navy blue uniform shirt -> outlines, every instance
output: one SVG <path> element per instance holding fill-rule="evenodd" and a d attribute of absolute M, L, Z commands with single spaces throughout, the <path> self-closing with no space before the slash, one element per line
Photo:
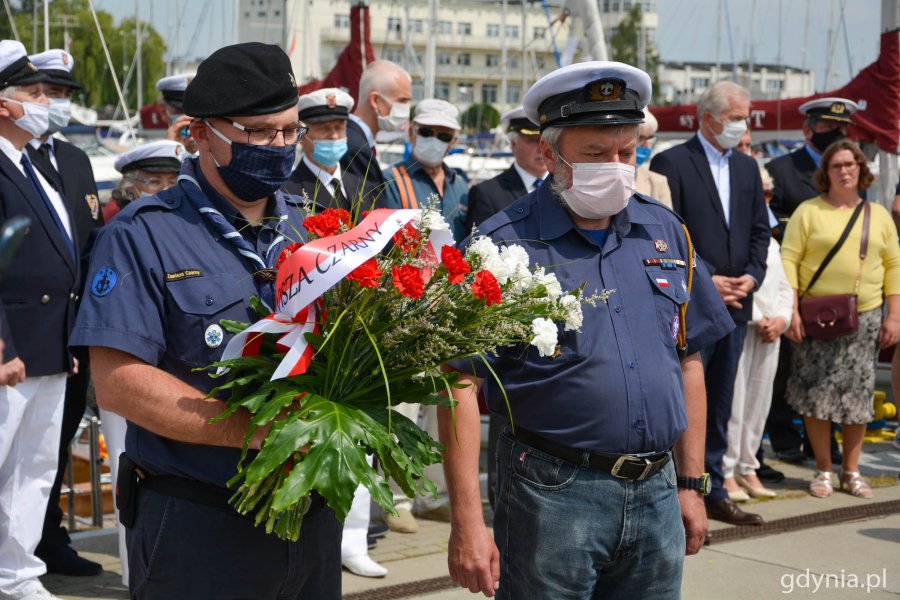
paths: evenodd
<path fill-rule="evenodd" d="M 259 295 L 258 283 L 251 274 L 258 268 L 212 227 L 207 218 L 199 213 L 183 190 L 190 182 L 180 181 L 178 185 L 151 197 L 130 203 L 101 231 L 94 248 L 85 293 L 69 346 L 100 346 L 119 350 L 157 367 L 205 393 L 224 381 L 193 370 L 218 360 L 231 336 L 227 331 L 219 341 L 216 327 L 223 318 L 254 322 L 257 318 L 249 303 L 250 296 Z M 125 451 L 151 474 L 172 474 L 223 486 L 234 475 L 240 451 L 236 449 L 184 443 L 165 438 L 129 422 Z M 195 175 L 204 194 L 264 257 L 270 242 L 276 238 L 275 219 L 264 219 L 263 224 L 251 229 L 233 206 L 213 191 L 197 168 Z M 287 239 L 278 246 L 297 240 L 302 230 L 302 214 L 295 208 L 286 208 L 284 192 L 277 192 L 269 207 L 289 216 L 281 231 Z M 189 159 L 181 172 L 194 172 L 196 159 Z"/>
<path fill-rule="evenodd" d="M 633 195 L 625 209 L 613 217 L 603 247 L 578 230 L 571 217 L 552 192 L 550 184 L 542 186 L 484 222 L 479 230 L 498 244 L 513 243 L 524 246 L 534 266 L 543 266 L 558 277 L 564 291 L 571 291 L 585 283 L 585 296 L 613 290 L 606 303 L 583 306 L 584 318 L 581 332 L 559 332 L 560 353 L 556 358 L 540 357 L 534 346 L 501 349 L 491 362 L 508 396 L 514 424 L 565 446 L 615 453 L 640 453 L 666 450 L 676 442 L 687 425 L 681 365 L 676 346 L 678 306 L 689 299 L 686 285 L 687 244 L 680 220 L 666 207 L 641 195 Z M 687 314 L 688 353 L 694 353 L 718 340 L 735 327 L 702 262 L 697 259 Z M 503 394 L 484 365 L 477 359 L 453 363 L 455 367 L 484 378 L 485 392 L 492 412 L 507 415 Z"/>

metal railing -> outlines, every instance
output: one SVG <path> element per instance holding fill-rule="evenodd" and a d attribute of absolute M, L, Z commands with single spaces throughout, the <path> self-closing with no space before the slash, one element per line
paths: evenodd
<path fill-rule="evenodd" d="M 90 524 L 94 527 L 103 527 L 103 484 L 111 482 L 111 477 L 102 475 L 101 470 L 102 460 L 99 449 L 100 419 L 95 416 L 91 416 L 87 424 L 89 455 L 89 476 L 90 490 L 76 490 L 74 479 L 74 469 L 71 443 L 68 449 L 69 459 L 66 474 L 66 481 L 67 489 L 61 490 L 67 499 L 67 525 L 70 532 L 75 530 L 76 522 L 75 497 L 84 494 L 91 494 L 91 513 Z"/>

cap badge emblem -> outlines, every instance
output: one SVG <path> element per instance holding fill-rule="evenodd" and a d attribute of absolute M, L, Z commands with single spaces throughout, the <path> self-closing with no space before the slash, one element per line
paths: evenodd
<path fill-rule="evenodd" d="M 297 87 L 297 85 L 293 73 L 289 73 L 289 79 L 291 86 L 296 87 Z"/>
<path fill-rule="evenodd" d="M 69 61 L 68 56 L 65 52 L 62 52 L 61 55 L 62 64 L 67 66 Z"/>
<path fill-rule="evenodd" d="M 174 150 L 176 157 L 177 157 L 181 154 L 182 150 L 183 147 L 181 145 L 177 145 Z"/>
<path fill-rule="evenodd" d="M 329 109 L 333 109 L 337 106 L 337 102 L 336 97 L 334 94 L 328 94 L 330 95 L 326 95 L 325 101 L 326 105 Z"/>
<path fill-rule="evenodd" d="M 668 243 L 664 240 L 658 239 L 654 241 L 654 247 L 657 252 L 664 253 L 668 251 Z"/>
<path fill-rule="evenodd" d="M 831 108 L 831 112 L 835 114 L 840 114 L 844 113 L 845 109 L 845 105 L 842 103 L 837 102 L 832 104 Z"/>
<path fill-rule="evenodd" d="M 29 60 L 26 64 L 26 65 L 32 72 L 36 72 L 38 71 L 37 67 L 30 62 Z"/>
<path fill-rule="evenodd" d="M 618 80 L 601 80 L 590 84 L 588 92 L 591 100 L 610 101 L 621 99 L 623 88 L 623 83 Z"/>

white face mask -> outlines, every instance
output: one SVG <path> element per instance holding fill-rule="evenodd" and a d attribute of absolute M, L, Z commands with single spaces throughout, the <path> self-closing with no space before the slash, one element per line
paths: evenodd
<path fill-rule="evenodd" d="M 48 133 L 55 133 L 66 127 L 69 123 L 71 116 L 71 103 L 69 99 L 55 98 L 51 98 L 50 101 Z"/>
<path fill-rule="evenodd" d="M 747 129 L 747 123 L 744 119 L 739 121 L 731 121 L 721 122 L 723 126 L 723 132 L 714 135 L 716 141 L 723 149 L 730 149 L 736 147 Z"/>
<path fill-rule="evenodd" d="M 417 137 L 412 153 L 418 162 L 429 167 L 434 167 L 440 164 L 443 160 L 449 147 L 449 143 L 442 142 L 434 136 L 430 137 Z"/>
<path fill-rule="evenodd" d="M 626 207 L 630 198 L 635 192 L 634 182 L 635 170 L 633 166 L 616 162 L 608 163 L 578 163 L 570 164 L 560 156 L 560 159 L 572 168 L 572 186 L 560 194 L 566 204 L 576 215 L 589 220 L 599 220 L 615 215 Z"/>
<path fill-rule="evenodd" d="M 409 103 L 390 102 L 387 98 L 379 94 L 391 107 L 389 114 L 385 116 L 380 115 L 376 109 L 377 124 L 380 131 L 393 132 L 402 131 L 409 125 L 410 111 L 411 107 Z"/>
<path fill-rule="evenodd" d="M 30 133 L 35 138 L 39 138 L 48 131 L 49 125 L 49 105 L 32 102 L 22 102 L 9 98 L 5 98 L 6 102 L 11 102 L 22 106 L 25 114 L 20 118 L 13 121 L 19 128 Z"/>

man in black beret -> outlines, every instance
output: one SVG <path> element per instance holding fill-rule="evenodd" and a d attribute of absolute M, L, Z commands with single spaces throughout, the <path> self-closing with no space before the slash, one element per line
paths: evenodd
<path fill-rule="evenodd" d="M 220 597 L 266 599 L 309 598 L 338 600 L 341 595 L 340 524 L 322 498 L 314 493 L 297 542 L 281 541 L 230 508 L 228 481 L 234 476 L 250 415 L 241 411 L 212 425 L 210 420 L 225 410 L 225 402 L 204 397 L 217 384 L 204 372 L 194 370 L 218 360 L 231 335 L 220 328 L 221 319 L 256 320 L 249 299 L 255 295 L 274 306 L 274 286 L 268 274 L 286 244 L 300 240 L 302 214 L 288 209 L 286 194 L 279 190 L 291 172 L 297 143 L 307 130 L 298 120 L 296 85 L 287 54 L 274 45 L 247 43 L 221 48 L 201 63 L 184 96 L 184 111 L 195 118 L 190 133 L 198 143 L 200 155 L 184 160 L 178 185 L 127 205 L 98 237 L 89 274 L 89 288 L 78 316 L 72 345 L 90 347 L 98 405 L 127 419 L 126 452 L 119 468 L 120 514 L 128 532 L 129 586 L 132 598 L 169 600 Z M 136 506 L 127 503 L 129 483 L 139 478 Z M 258 431 L 252 446 L 257 449 L 265 433 Z"/>

